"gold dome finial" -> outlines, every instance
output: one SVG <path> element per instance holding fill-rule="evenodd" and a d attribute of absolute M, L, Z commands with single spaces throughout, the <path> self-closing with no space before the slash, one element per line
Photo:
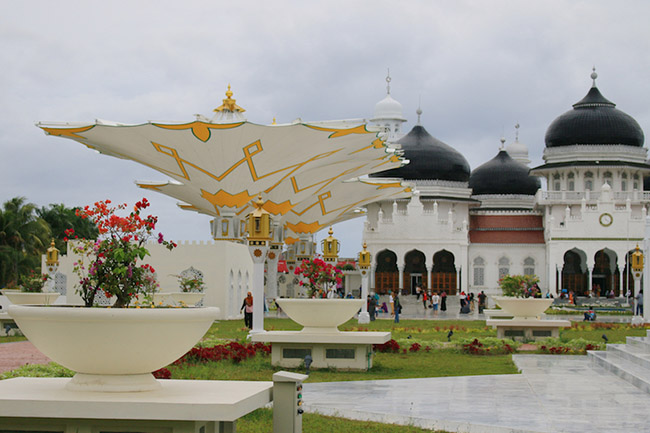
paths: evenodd
<path fill-rule="evenodd" d="M 328 233 L 331 237 L 333 234 L 333 229 L 334 228 L 330 227 Z"/>
<path fill-rule="evenodd" d="M 214 109 L 215 112 L 221 112 L 225 111 L 234 112 L 245 112 L 246 110 L 236 104 L 236 100 L 232 99 L 233 93 L 230 84 L 228 84 L 228 88 L 225 94 L 227 98 L 222 100 L 222 105 Z"/>

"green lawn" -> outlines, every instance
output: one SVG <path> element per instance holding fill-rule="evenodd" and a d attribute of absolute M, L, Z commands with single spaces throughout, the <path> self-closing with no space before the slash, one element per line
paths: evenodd
<path fill-rule="evenodd" d="M 483 356 L 466 354 L 463 350 L 463 345 L 477 338 L 494 352 L 503 348 L 503 341 L 496 339 L 496 331 L 486 326 L 484 321 L 459 321 L 403 320 L 399 325 L 390 320 L 377 320 L 367 325 L 359 326 L 356 320 L 350 320 L 339 328 L 344 331 L 390 331 L 402 349 L 397 353 L 375 353 L 373 368 L 367 372 L 339 372 L 331 370 L 312 370 L 308 382 L 320 382 L 476 375 L 495 374 L 514 374 L 518 372 L 509 354 Z M 270 356 L 259 355 L 241 362 L 225 361 L 175 365 L 169 366 L 173 379 L 232 380 L 250 380 L 271 381 L 273 373 L 281 369 L 270 366 Z M 600 344 L 604 349 L 602 335 L 606 335 L 610 343 L 623 343 L 626 336 L 646 336 L 646 328 L 620 324 L 586 323 L 578 322 L 568 329 L 561 331 L 560 339 L 550 339 L 537 345 L 572 347 L 572 353 L 584 353 L 585 344 Z M 303 419 L 304 431 L 312 433 L 325 432 L 355 433 L 376 432 L 413 433 L 430 431 L 410 426 L 400 426 L 350 420 L 313 414 L 304 414 Z M 223 321 L 214 324 L 200 342 L 200 346 L 209 347 L 235 340 L 244 342 L 248 333 L 242 321 Z M 270 432 L 272 428 L 272 410 L 260 408 L 238 421 L 238 431 L 245 433 Z M 52 363 L 46 366 L 30 365 L 0 375 L 0 379 L 19 376 L 46 377 L 72 376 L 74 372 Z M 287 319 L 265 319 L 265 330 L 300 330 L 301 326 Z M 25 337 L 0 337 L 0 343 L 12 341 L 22 341 Z M 421 350 L 414 352 L 408 350 L 415 343 L 421 344 Z M 451 342 L 447 342 L 449 331 L 453 331 Z M 516 349 L 519 345 L 510 341 L 511 346 Z"/>

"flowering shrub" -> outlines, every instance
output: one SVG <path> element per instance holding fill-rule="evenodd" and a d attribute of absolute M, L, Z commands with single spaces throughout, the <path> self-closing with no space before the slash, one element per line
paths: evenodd
<path fill-rule="evenodd" d="M 34 293 L 38 293 L 42 292 L 44 284 L 47 280 L 51 278 L 48 274 L 36 274 L 33 270 L 27 275 L 22 275 L 20 278 L 20 287 L 22 292 Z"/>
<path fill-rule="evenodd" d="M 180 287 L 182 292 L 203 292 L 205 286 L 202 278 L 198 277 L 183 277 L 179 275 L 175 275 L 178 279 Z"/>
<path fill-rule="evenodd" d="M 385 352 L 398 353 L 400 350 L 400 346 L 398 342 L 393 339 L 392 339 L 387 342 L 382 344 L 377 344 L 373 345 L 374 350 L 378 352 Z"/>
<path fill-rule="evenodd" d="M 260 342 L 254 343 L 242 344 L 238 342 L 230 342 L 223 345 L 216 345 L 212 347 L 195 347 L 174 363 L 176 366 L 183 363 L 214 362 L 224 360 L 231 360 L 236 363 L 238 363 L 245 359 L 253 357 L 258 353 L 268 355 L 271 351 L 271 346 Z"/>
<path fill-rule="evenodd" d="M 78 291 L 87 306 L 92 306 L 97 293 L 102 290 L 108 298 L 116 296 L 115 307 L 127 307 L 133 298 L 140 293 L 146 294 L 146 291 L 152 287 L 151 276 L 155 271 L 149 264 L 138 265 L 138 261 L 144 259 L 149 253 L 145 246 L 147 240 L 151 238 L 157 222 L 157 217 L 150 215 L 143 218 L 140 214 L 142 210 L 148 207 L 149 203 L 145 198 L 136 203 L 129 215 L 125 217 L 117 216 L 117 212 L 125 209 L 127 205 L 123 204 L 112 207 L 110 200 L 96 202 L 93 207 L 88 206 L 77 210 L 77 215 L 94 223 L 99 231 L 99 236 L 97 240 L 80 239 L 73 247 L 73 251 L 81 256 L 80 260 L 73 265 L 73 271 L 79 276 Z M 160 232 L 157 236 L 158 242 L 171 250 L 176 247 L 175 243 L 165 240 Z M 66 233 L 66 242 L 75 232 L 70 228 Z"/>
<path fill-rule="evenodd" d="M 491 338 L 487 338 L 482 342 L 475 338 L 470 342 L 462 345 L 462 352 L 473 355 L 497 355 L 510 354 L 515 352 L 514 342 L 510 343 L 504 340 Z"/>
<path fill-rule="evenodd" d="M 504 296 L 516 297 L 520 298 L 532 296 L 530 290 L 535 284 L 539 282 L 539 277 L 532 275 L 506 275 L 499 280 L 499 285 L 503 292 Z"/>
<path fill-rule="evenodd" d="M 410 351 L 408 352 L 418 352 L 421 348 L 422 346 L 418 343 L 413 343 L 408 350 Z"/>
<path fill-rule="evenodd" d="M 310 289 L 309 294 L 310 297 L 319 290 L 327 289 L 331 286 L 341 284 L 342 282 L 342 271 L 337 267 L 318 258 L 308 260 L 303 260 L 301 265 L 296 267 L 294 271 L 294 275 L 301 275 L 304 279 L 298 283 L 302 286 L 306 286 Z"/>

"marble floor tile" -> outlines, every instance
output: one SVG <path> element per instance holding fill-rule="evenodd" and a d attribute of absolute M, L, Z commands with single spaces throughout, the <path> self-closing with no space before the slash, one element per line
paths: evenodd
<path fill-rule="evenodd" d="M 592 367 L 590 361 L 584 356 L 516 355 L 512 358 L 522 373 L 513 375 L 477 376 L 306 384 L 304 390 L 305 407 L 309 411 L 358 419 L 366 419 L 399 424 L 409 424 L 458 432 L 487 433 L 518 432 L 522 433 L 587 432 L 593 433 L 650 432 L 650 395 L 598 367 Z"/>

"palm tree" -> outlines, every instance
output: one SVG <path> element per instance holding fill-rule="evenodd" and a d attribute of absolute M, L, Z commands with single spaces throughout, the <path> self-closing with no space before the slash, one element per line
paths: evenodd
<path fill-rule="evenodd" d="M 95 225 L 87 219 L 83 219 L 76 215 L 77 208 L 68 208 L 63 204 L 51 204 L 47 207 L 42 207 L 36 211 L 39 217 L 46 221 L 50 227 L 52 236 L 55 241 L 55 246 L 61 251 L 66 251 L 65 231 L 69 229 L 73 229 L 76 237 L 88 239 L 96 239 L 98 235 L 98 231 Z"/>
<path fill-rule="evenodd" d="M 26 197 L 16 197 L 5 202 L 0 212 L 0 286 L 4 286 L 8 283 L 18 281 L 19 275 L 40 267 L 40 257 L 46 250 L 50 236 L 50 228 L 46 221 L 36 215 L 36 205 L 26 202 Z"/>

